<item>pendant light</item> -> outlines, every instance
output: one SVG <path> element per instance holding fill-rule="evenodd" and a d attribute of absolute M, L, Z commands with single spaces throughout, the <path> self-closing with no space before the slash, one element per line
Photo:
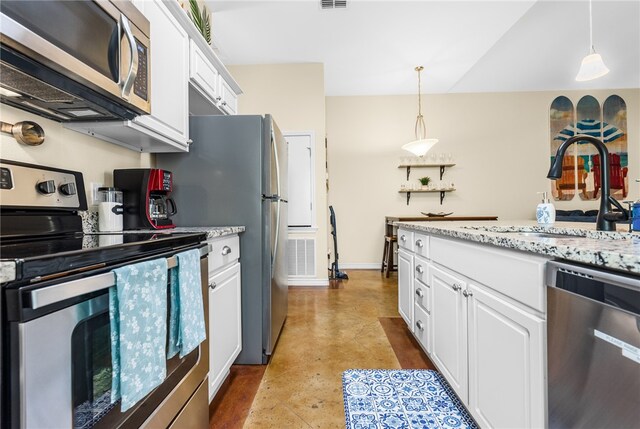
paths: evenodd
<path fill-rule="evenodd" d="M 402 146 L 402 149 L 406 150 L 417 156 L 423 156 L 440 140 L 436 139 L 427 139 L 426 136 L 427 135 L 425 122 L 421 110 L 421 73 L 425 67 L 421 66 L 418 66 L 414 68 L 418 75 L 418 115 L 416 119 L 415 130 L 415 140 Z"/>
<path fill-rule="evenodd" d="M 590 41 L 590 47 L 589 54 L 583 58 L 579 71 L 575 79 L 577 81 L 589 81 L 603 76 L 610 72 L 604 63 L 600 54 L 596 53 L 593 45 L 592 24 L 592 0 L 589 0 L 589 19 Z"/>

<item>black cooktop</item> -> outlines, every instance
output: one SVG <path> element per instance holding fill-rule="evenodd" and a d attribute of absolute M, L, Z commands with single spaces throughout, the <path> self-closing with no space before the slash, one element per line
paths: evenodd
<path fill-rule="evenodd" d="M 16 263 L 16 279 L 5 284 L 5 286 L 16 285 L 61 273 L 81 272 L 88 269 L 104 267 L 122 262 L 143 258 L 193 245 L 206 240 L 206 233 L 137 233 L 91 234 L 76 233 L 52 237 L 24 239 L 20 240 L 2 240 L 0 247 L 0 260 Z"/>

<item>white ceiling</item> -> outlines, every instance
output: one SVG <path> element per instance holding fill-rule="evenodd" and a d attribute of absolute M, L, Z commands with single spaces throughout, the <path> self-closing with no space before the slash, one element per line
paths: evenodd
<path fill-rule="evenodd" d="M 415 65 L 424 65 L 423 93 L 517 91 L 598 88 L 640 88 L 640 0 L 612 1 L 594 1 L 594 44 L 612 73 L 595 81 L 580 83 L 574 81 L 581 59 L 588 52 L 588 2 L 584 0 L 565 1 L 545 0 L 481 1 L 395 1 L 348 0 L 348 9 L 320 10 L 320 0 L 272 1 L 229 1 L 207 0 L 213 14 L 213 37 L 225 64 L 324 63 L 326 95 L 358 95 L 411 94 L 417 92 Z"/>

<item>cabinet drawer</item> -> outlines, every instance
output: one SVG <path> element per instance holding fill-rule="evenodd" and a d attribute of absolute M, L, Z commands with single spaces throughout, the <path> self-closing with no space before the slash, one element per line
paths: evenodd
<path fill-rule="evenodd" d="M 414 244 L 414 251 L 416 255 L 419 255 L 425 258 L 429 258 L 429 236 L 422 233 L 414 232 L 414 236 L 413 240 Z"/>
<path fill-rule="evenodd" d="M 400 229 L 398 229 L 397 238 L 398 246 L 413 252 L 414 248 L 414 244 L 413 239 L 414 233 L 411 231 Z"/>
<path fill-rule="evenodd" d="M 428 284 L 429 272 L 429 265 L 426 259 L 421 257 L 416 254 L 414 261 L 414 278 L 420 281 L 425 284 Z"/>
<path fill-rule="evenodd" d="M 416 338 L 421 345 L 427 353 L 431 354 L 430 337 L 430 317 L 421 306 L 415 303 L 414 314 L 415 323 L 414 328 L 414 334 Z"/>
<path fill-rule="evenodd" d="M 423 309 L 429 314 L 431 310 L 430 307 L 430 287 L 420 281 L 416 281 L 414 284 L 415 294 L 414 300 L 416 305 L 421 307 Z"/>
<path fill-rule="evenodd" d="M 430 242 L 431 260 L 506 295 L 513 299 L 541 312 L 546 311 L 546 289 L 544 276 L 546 262 L 550 259 L 541 256 L 510 250 L 498 249 L 488 245 L 469 244 L 455 240 L 432 237 Z"/>
<path fill-rule="evenodd" d="M 213 273 L 223 267 L 238 260 L 240 256 L 240 252 L 239 239 L 238 235 L 233 235 L 207 241 L 212 247 L 212 251 L 208 254 L 209 269 L 209 273 Z"/>

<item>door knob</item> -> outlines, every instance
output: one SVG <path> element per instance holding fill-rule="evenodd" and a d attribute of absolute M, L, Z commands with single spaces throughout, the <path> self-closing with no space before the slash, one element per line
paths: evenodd
<path fill-rule="evenodd" d="M 421 265 L 417 265 L 419 266 L 416 266 L 416 271 L 421 274 L 424 273 L 424 269 Z"/>
<path fill-rule="evenodd" d="M 473 293 L 466 290 L 465 290 L 462 292 L 464 297 L 467 298 L 473 296 Z"/>
<path fill-rule="evenodd" d="M 228 246 L 224 246 L 221 253 L 224 257 L 225 256 L 231 253 L 232 251 L 230 247 Z"/>
<path fill-rule="evenodd" d="M 424 296 L 424 292 L 420 289 L 417 289 L 415 292 L 416 295 L 421 298 Z"/>
<path fill-rule="evenodd" d="M 423 246 L 423 241 L 420 239 L 418 239 L 415 244 L 417 245 L 415 246 L 422 248 Z"/>
<path fill-rule="evenodd" d="M 421 331 L 422 331 L 424 330 L 424 326 L 423 322 L 419 320 L 419 321 L 416 322 L 416 327 Z"/>
<path fill-rule="evenodd" d="M 456 283 L 452 285 L 452 289 L 456 292 L 460 291 L 463 288 L 458 284 Z"/>

